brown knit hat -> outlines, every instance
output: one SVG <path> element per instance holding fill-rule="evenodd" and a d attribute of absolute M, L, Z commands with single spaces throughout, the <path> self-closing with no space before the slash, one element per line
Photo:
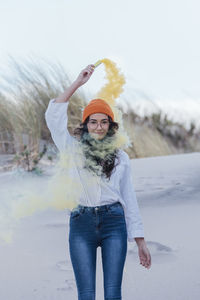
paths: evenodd
<path fill-rule="evenodd" d="M 89 115 L 96 113 L 102 113 L 106 114 L 112 118 L 112 121 L 114 121 L 114 114 L 111 108 L 108 104 L 107 102 L 102 99 L 93 99 L 95 100 L 91 100 L 88 105 L 87 105 L 83 111 L 82 122 L 84 122 Z"/>

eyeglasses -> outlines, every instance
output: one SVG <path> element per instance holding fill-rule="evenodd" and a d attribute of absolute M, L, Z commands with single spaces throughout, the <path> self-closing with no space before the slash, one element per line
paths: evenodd
<path fill-rule="evenodd" d="M 101 127 L 101 128 L 105 128 L 111 123 L 107 120 L 105 120 L 98 122 L 92 120 L 88 122 L 89 125 L 91 129 L 96 129 L 99 123 L 100 123 Z"/>

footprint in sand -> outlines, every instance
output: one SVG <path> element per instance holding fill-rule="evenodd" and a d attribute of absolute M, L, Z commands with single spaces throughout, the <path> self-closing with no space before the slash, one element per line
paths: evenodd
<path fill-rule="evenodd" d="M 61 286 L 56 289 L 58 291 L 67 291 L 74 290 L 76 288 L 75 279 L 73 277 L 73 272 L 71 264 L 69 261 L 59 261 L 56 265 L 56 266 L 60 271 L 64 271 L 65 272 L 65 276 L 66 278 L 64 282 L 64 285 Z"/>
<path fill-rule="evenodd" d="M 176 260 L 177 258 L 175 254 L 176 250 L 171 248 L 170 247 L 165 245 L 158 242 L 151 241 L 147 241 L 146 243 L 152 258 L 152 263 L 165 263 Z M 132 249 L 128 249 L 128 254 L 133 255 L 134 255 L 138 254 L 138 248 L 136 244 Z"/>
<path fill-rule="evenodd" d="M 57 262 L 56 265 L 57 268 L 62 271 L 70 271 L 71 272 L 72 271 L 72 267 L 70 262 L 68 261 L 59 261 L 61 262 Z"/>
<path fill-rule="evenodd" d="M 170 247 L 157 242 L 149 241 L 147 243 L 148 247 L 152 254 L 158 254 L 163 253 L 168 254 L 172 252 L 173 252 L 172 248 L 170 248 Z"/>
<path fill-rule="evenodd" d="M 73 279 L 67 279 L 69 280 L 65 280 L 65 282 L 64 286 L 60 287 L 57 288 L 57 291 L 65 291 L 74 290 L 76 287 L 75 280 Z"/>

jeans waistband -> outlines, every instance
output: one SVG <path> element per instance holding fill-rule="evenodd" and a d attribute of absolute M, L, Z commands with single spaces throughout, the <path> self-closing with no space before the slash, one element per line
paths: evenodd
<path fill-rule="evenodd" d="M 110 204 L 109 204 L 97 206 L 91 206 L 93 207 L 88 206 L 84 206 L 80 204 L 77 207 L 77 209 L 79 209 L 83 212 L 84 210 L 95 211 L 105 211 L 109 209 L 109 207 L 116 205 L 121 205 L 122 207 L 122 204 L 118 201 Z"/>

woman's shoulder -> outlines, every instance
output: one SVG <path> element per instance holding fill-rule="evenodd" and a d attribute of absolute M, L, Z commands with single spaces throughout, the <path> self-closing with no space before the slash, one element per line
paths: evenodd
<path fill-rule="evenodd" d="M 130 160 L 128 155 L 124 150 L 120 149 L 118 151 L 119 157 L 121 162 L 128 164 L 130 163 Z"/>

